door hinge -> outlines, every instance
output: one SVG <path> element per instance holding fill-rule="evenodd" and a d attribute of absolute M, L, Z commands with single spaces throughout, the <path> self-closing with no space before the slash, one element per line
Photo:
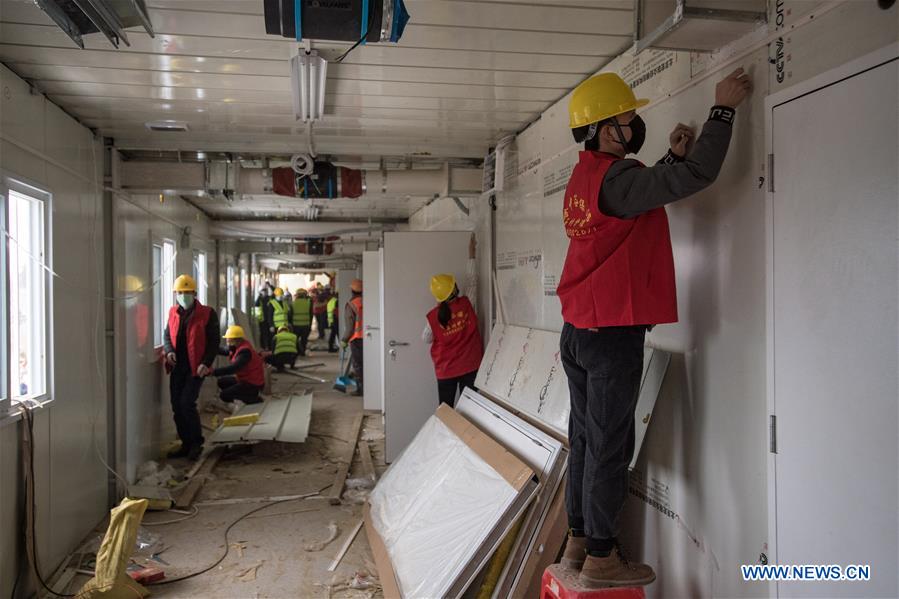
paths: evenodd
<path fill-rule="evenodd" d="M 777 452 L 777 426 L 776 415 L 769 415 L 769 452 L 776 454 Z"/>
<path fill-rule="evenodd" d="M 774 154 L 768 154 L 767 159 L 767 168 L 768 191 L 772 193 L 775 192 L 774 175 Z"/>

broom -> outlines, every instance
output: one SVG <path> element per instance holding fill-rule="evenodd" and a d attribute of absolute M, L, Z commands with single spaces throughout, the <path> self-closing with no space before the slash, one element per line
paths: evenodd
<path fill-rule="evenodd" d="M 339 372 L 343 374 L 338 376 L 332 389 L 334 389 L 343 393 L 347 392 L 348 387 L 353 385 L 354 381 L 347 375 L 350 365 L 348 360 L 344 368 L 344 364 L 346 357 L 346 348 L 341 348 L 339 360 Z"/>

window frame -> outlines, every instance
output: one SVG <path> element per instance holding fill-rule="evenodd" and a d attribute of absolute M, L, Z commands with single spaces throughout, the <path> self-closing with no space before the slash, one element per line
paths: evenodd
<path fill-rule="evenodd" d="M 163 302 L 162 293 L 163 279 L 162 275 L 163 271 L 163 251 L 162 240 L 152 240 L 150 250 L 150 279 L 152 282 L 152 290 L 151 301 L 153 308 L 154 332 L 153 349 L 158 349 L 162 347 L 164 343 L 164 331 L 166 316 L 163 312 Z M 159 263 L 157 268 L 156 264 L 157 251 Z"/>
<path fill-rule="evenodd" d="M 228 264 L 226 267 L 226 309 L 228 310 L 229 320 L 230 322 L 231 314 L 231 310 L 234 306 L 236 297 L 235 296 L 234 282 L 235 274 L 235 268 L 233 264 Z"/>
<path fill-rule="evenodd" d="M 239 276 L 240 284 L 240 310 L 248 314 L 248 289 L 249 281 L 247 269 L 246 267 L 241 267 Z"/>
<path fill-rule="evenodd" d="M 177 266 L 177 257 L 178 253 L 175 241 L 164 237 L 153 237 L 151 241 L 150 268 L 155 292 L 153 296 L 154 310 L 154 318 L 160 319 L 155 323 L 154 334 L 154 349 L 158 350 L 164 346 L 164 330 L 167 325 L 169 309 L 175 305 L 173 288 Z M 154 272 L 153 254 L 156 249 L 160 249 L 160 266 L 159 273 Z M 157 346 L 155 334 L 159 332 L 159 343 Z M 152 355 L 152 361 L 156 360 L 156 351 Z"/>
<path fill-rule="evenodd" d="M 11 410 L 24 401 L 43 406 L 49 404 L 54 398 L 53 360 L 54 348 L 53 303 L 54 287 L 52 273 L 52 226 L 53 194 L 45 187 L 28 179 L 0 169 L 0 218 L 4 231 L 9 231 L 11 202 L 10 191 L 38 202 L 40 209 L 40 245 L 43 256 L 43 266 L 40 270 L 43 284 L 42 310 L 43 322 L 42 328 L 43 344 L 43 391 L 39 395 L 19 396 L 13 393 L 11 372 L 12 364 L 12 321 L 10 295 L 12 284 L 10 244 L 5 238 L 3 245 L 5 249 L 0 256 L 0 279 L 2 322 L 0 329 L 0 341 L 10 362 L 3 365 L 0 381 L 3 388 L 0 394 L 0 416 Z"/>
<path fill-rule="evenodd" d="M 208 305 L 208 256 L 205 250 L 195 250 L 193 255 L 194 277 L 197 284 L 197 299 L 204 305 Z"/>

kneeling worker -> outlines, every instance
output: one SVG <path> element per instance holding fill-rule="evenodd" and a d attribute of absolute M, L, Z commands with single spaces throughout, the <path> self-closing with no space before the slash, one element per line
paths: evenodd
<path fill-rule="evenodd" d="M 281 326 L 276 334 L 274 338 L 274 348 L 273 352 L 264 358 L 265 362 L 271 364 L 280 372 L 284 372 L 286 364 L 294 369 L 297 356 L 297 335 L 292 333 L 287 326 Z"/>
<path fill-rule="evenodd" d="M 223 338 L 227 340 L 228 348 L 219 350 L 220 355 L 229 355 L 230 365 L 213 370 L 212 375 L 218 377 L 217 383 L 220 390 L 220 400 L 227 402 L 239 400 L 247 404 L 260 403 L 259 394 L 264 386 L 264 365 L 261 357 L 246 338 L 242 327 L 233 324 L 227 330 Z"/>

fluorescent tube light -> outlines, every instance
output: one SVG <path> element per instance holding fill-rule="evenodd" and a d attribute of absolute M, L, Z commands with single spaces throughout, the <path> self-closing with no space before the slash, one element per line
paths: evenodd
<path fill-rule="evenodd" d="M 315 51 L 308 52 L 303 51 L 290 59 L 290 68 L 292 95 L 295 118 L 304 122 L 320 120 L 323 118 L 327 69 L 327 61 Z"/>

